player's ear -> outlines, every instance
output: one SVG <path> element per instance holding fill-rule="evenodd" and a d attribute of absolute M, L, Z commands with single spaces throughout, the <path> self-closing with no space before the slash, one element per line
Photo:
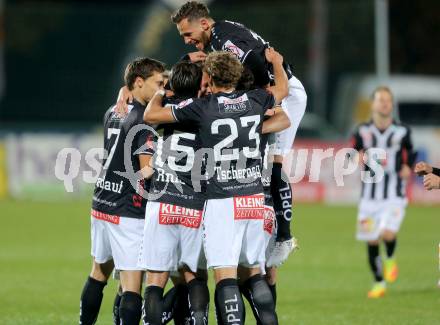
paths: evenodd
<path fill-rule="evenodd" d="M 208 31 L 210 27 L 208 19 L 204 18 L 201 18 L 200 21 L 200 26 L 201 26 L 203 31 Z"/>
<path fill-rule="evenodd" d="M 134 83 L 135 87 L 142 88 L 144 84 L 144 79 L 143 79 L 140 77 L 136 77 L 136 79 Z"/>

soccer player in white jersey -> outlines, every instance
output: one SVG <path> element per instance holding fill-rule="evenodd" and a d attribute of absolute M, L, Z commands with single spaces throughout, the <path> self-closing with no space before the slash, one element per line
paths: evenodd
<path fill-rule="evenodd" d="M 353 147 L 360 152 L 361 161 L 365 162 L 364 170 L 371 178 L 368 182 L 363 179 L 361 197 L 359 205 L 357 227 L 357 239 L 367 242 L 368 261 L 375 280 L 373 287 L 368 293 L 368 298 L 380 298 L 386 293 L 386 282 L 393 282 L 397 279 L 398 269 L 395 257 L 395 251 L 397 239 L 397 235 L 405 215 L 405 208 L 407 204 L 406 189 L 406 182 L 411 174 L 411 166 L 415 158 L 409 127 L 393 121 L 393 94 L 388 87 L 380 86 L 373 92 L 371 109 L 372 115 L 371 121 L 359 125 L 353 135 Z M 380 241 L 385 245 L 385 264 L 383 269 L 379 248 Z M 382 173 L 378 172 L 374 173 L 369 167 L 373 164 L 380 164 Z M 385 155 L 380 155 L 380 150 Z"/>

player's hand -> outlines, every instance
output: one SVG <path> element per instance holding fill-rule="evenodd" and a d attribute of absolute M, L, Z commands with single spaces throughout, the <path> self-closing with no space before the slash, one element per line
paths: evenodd
<path fill-rule="evenodd" d="M 196 51 L 198 52 L 194 52 L 188 53 L 188 57 L 189 56 L 191 62 L 198 62 L 206 60 L 207 54 L 202 51 Z"/>
<path fill-rule="evenodd" d="M 422 162 L 417 163 L 414 169 L 414 171 L 417 175 L 421 176 L 432 173 L 433 171 L 433 170 L 432 166 L 427 163 L 422 161 Z"/>
<path fill-rule="evenodd" d="M 283 58 L 281 54 L 277 52 L 274 48 L 267 48 L 265 51 L 265 55 L 266 59 L 269 63 L 276 64 L 282 64 L 283 62 Z"/>
<path fill-rule="evenodd" d="M 440 177 L 431 173 L 426 175 L 425 175 L 423 179 L 423 182 L 425 189 L 429 190 L 436 189 L 440 189 Z"/>
<path fill-rule="evenodd" d="M 401 169 L 399 173 L 399 175 L 402 179 L 406 180 L 407 179 L 411 176 L 411 169 L 408 165 L 404 164 Z"/>
<path fill-rule="evenodd" d="M 127 115 L 128 113 L 128 103 L 131 103 L 133 100 L 133 95 L 129 90 L 127 86 L 125 86 L 120 89 L 117 100 L 116 107 L 115 111 L 118 116 L 123 117 Z"/>

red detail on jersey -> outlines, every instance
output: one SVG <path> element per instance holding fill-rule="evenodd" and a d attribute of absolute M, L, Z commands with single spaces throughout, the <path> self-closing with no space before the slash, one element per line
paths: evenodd
<path fill-rule="evenodd" d="M 91 211 L 91 215 L 95 218 L 101 220 L 115 224 L 119 224 L 120 220 L 120 216 L 107 214 L 93 209 Z"/>
<path fill-rule="evenodd" d="M 142 196 L 141 196 L 137 194 L 133 194 L 132 201 L 133 199 L 133 206 L 137 208 L 141 208 L 142 206 Z"/>
<path fill-rule="evenodd" d="M 264 231 L 265 231 L 271 235 L 273 234 L 275 218 L 275 213 L 273 207 L 267 206 L 265 206 L 264 209 L 264 223 L 263 227 Z"/>
<path fill-rule="evenodd" d="M 192 209 L 165 203 L 160 203 L 159 212 L 159 224 L 166 225 L 181 225 L 190 228 L 199 228 L 201 223 L 202 217 L 202 210 Z"/>
<path fill-rule="evenodd" d="M 402 148 L 402 163 L 404 164 L 408 164 L 408 152 L 406 148 Z"/>
<path fill-rule="evenodd" d="M 234 219 L 238 220 L 247 219 L 264 219 L 264 194 L 254 194 L 256 195 L 234 197 Z"/>

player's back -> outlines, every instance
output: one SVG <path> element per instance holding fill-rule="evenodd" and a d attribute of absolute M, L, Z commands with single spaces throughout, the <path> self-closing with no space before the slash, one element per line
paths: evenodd
<path fill-rule="evenodd" d="M 142 152 L 135 153 L 140 147 L 146 144 L 146 130 L 140 127 L 139 130 L 133 129 L 136 126 L 143 125 L 143 113 L 146 107 L 135 100 L 132 105 L 129 105 L 129 113 L 124 117 L 120 117 L 115 111 L 115 106 L 109 108 L 104 117 L 104 148 L 106 156 L 102 163 L 102 168 L 95 186 L 92 205 L 94 210 L 107 214 L 128 217 L 139 218 L 143 218 L 144 214 L 146 201 L 142 196 L 144 192 L 149 186 L 149 182 L 142 179 L 137 179 L 136 172 L 140 170 L 140 163 L 137 154 Z M 129 172 L 133 171 L 125 177 L 119 172 Z M 131 145 L 131 150 L 127 147 Z"/>
<path fill-rule="evenodd" d="M 209 180 L 207 194 L 208 198 L 221 198 L 244 195 L 249 195 L 262 192 L 261 177 L 261 164 L 260 141 L 263 118 L 266 110 L 274 106 L 274 96 L 261 88 L 249 91 L 235 91 L 231 93 L 216 93 L 201 99 L 192 100 L 187 103 L 192 109 L 180 108 L 174 111 L 177 120 L 193 121 L 198 124 L 202 147 L 208 150 L 207 173 L 212 176 Z"/>
<path fill-rule="evenodd" d="M 202 211 L 205 199 L 203 181 L 194 179 L 193 169 L 197 166 L 201 169 L 201 161 L 196 161 L 196 153 L 200 148 L 200 140 L 198 136 L 197 128 L 195 125 L 170 123 L 157 126 L 157 131 L 162 134 L 159 138 L 157 142 L 156 152 L 154 158 L 154 167 L 156 171 L 151 180 L 150 199 L 152 200 L 191 208 Z M 181 102 L 185 103 L 186 98 L 181 98 L 175 96 L 165 98 L 163 103 L 165 107 L 178 107 Z M 201 186 L 195 190 L 193 181 L 198 183 Z"/>

